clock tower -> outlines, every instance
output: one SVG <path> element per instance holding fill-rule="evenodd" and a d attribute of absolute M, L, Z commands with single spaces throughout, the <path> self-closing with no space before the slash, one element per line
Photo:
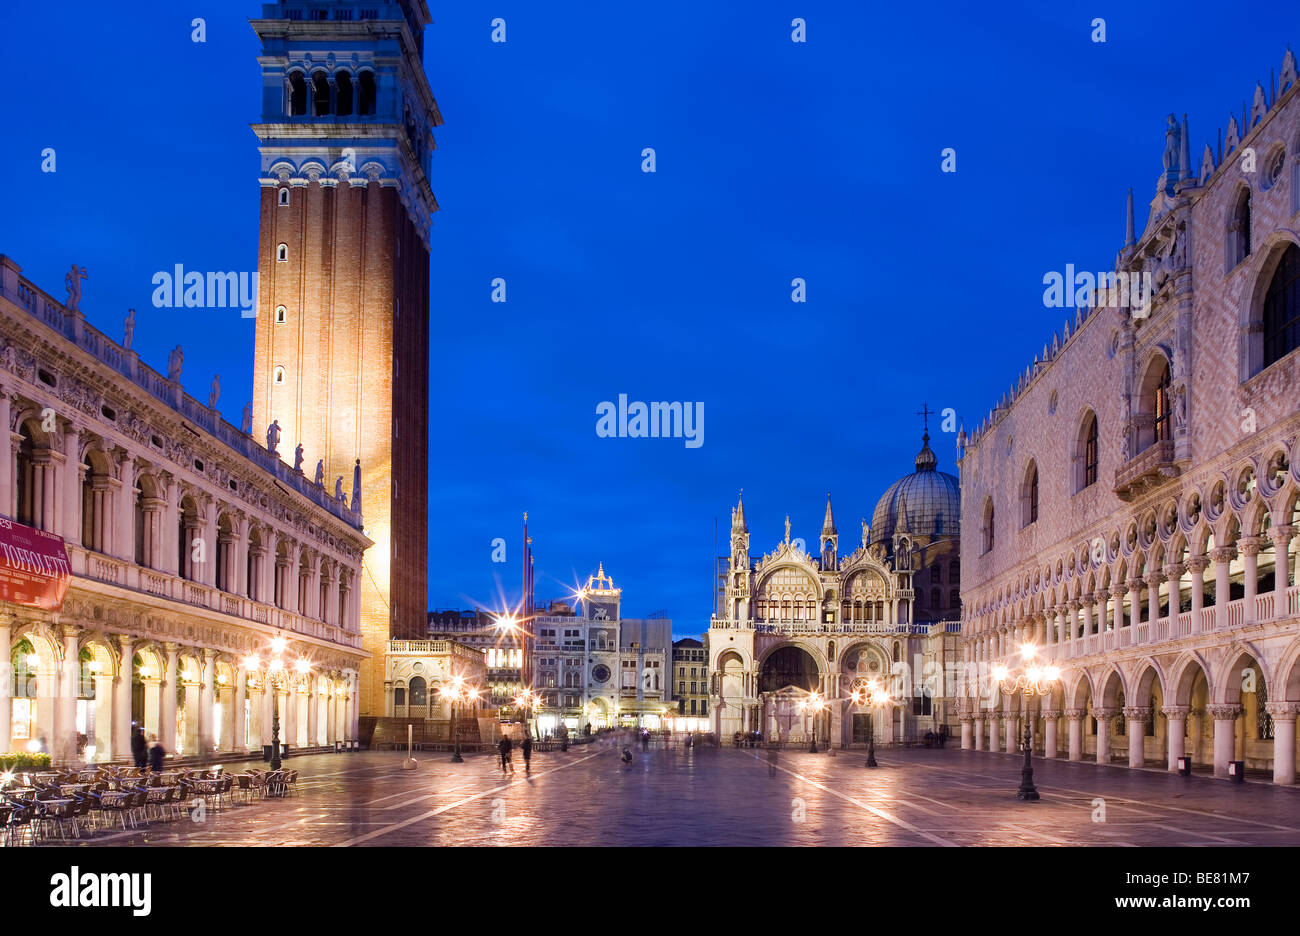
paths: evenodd
<path fill-rule="evenodd" d="M 261 439 L 272 422 L 278 422 L 287 451 L 301 444 L 306 472 L 321 464 L 327 491 L 342 478 L 374 544 L 364 555 L 360 594 L 362 647 L 371 655 L 361 666 L 361 713 L 383 714 L 383 655 L 388 638 L 423 638 L 426 624 L 429 300 L 430 225 L 438 206 L 428 180 L 434 128 L 443 122 L 423 69 L 423 32 L 431 20 L 425 0 L 345 2 L 281 0 L 263 4 L 262 17 L 250 23 L 261 41 L 262 121 L 253 125 L 260 151 L 259 283 L 252 432 Z"/>

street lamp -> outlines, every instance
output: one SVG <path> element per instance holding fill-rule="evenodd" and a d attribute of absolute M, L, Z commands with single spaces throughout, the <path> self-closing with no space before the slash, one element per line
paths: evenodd
<path fill-rule="evenodd" d="M 889 692 L 879 684 L 878 680 L 872 679 L 863 686 L 853 690 L 850 695 L 850 700 L 856 705 L 864 706 L 871 710 L 867 726 L 868 732 L 868 746 L 865 766 L 869 768 L 878 768 L 875 757 L 874 738 L 874 725 L 875 709 L 882 708 L 892 702 Z"/>
<path fill-rule="evenodd" d="M 812 691 L 807 698 L 800 701 L 800 710 L 806 714 L 811 713 L 812 719 L 811 724 L 809 753 L 814 754 L 818 753 L 816 745 L 816 721 L 818 716 L 827 706 L 823 697 L 816 691 Z"/>
<path fill-rule="evenodd" d="M 278 636 L 271 641 L 271 655 L 266 664 L 264 685 L 271 690 L 273 706 L 272 719 L 272 750 L 270 766 L 273 771 L 281 769 L 279 730 L 278 695 L 281 687 L 292 690 L 289 673 L 283 657 L 288 642 L 283 638 Z M 250 654 L 244 661 L 246 670 L 259 673 L 262 669 L 261 660 L 257 654 Z M 304 658 L 300 658 L 293 667 L 300 676 L 310 672 L 310 663 Z"/>
<path fill-rule="evenodd" d="M 463 763 L 457 726 L 457 708 L 462 701 L 469 702 L 476 701 L 479 693 L 479 688 L 466 685 L 464 678 L 460 676 L 454 676 L 447 686 L 442 687 L 439 691 L 444 699 L 450 702 L 451 708 L 451 732 L 453 739 L 453 763 Z"/>
<path fill-rule="evenodd" d="M 1008 696 L 1023 693 L 1024 702 L 1023 709 L 1025 722 L 1024 747 L 1024 759 L 1020 786 L 1017 792 L 1017 798 L 1036 802 L 1040 797 L 1033 782 L 1032 753 L 1032 737 L 1029 715 L 1029 700 L 1035 696 L 1047 696 L 1052 692 L 1060 674 L 1059 668 L 1053 665 L 1040 666 L 1035 661 L 1037 650 L 1033 644 L 1025 643 L 1021 651 L 1024 667 L 1013 670 L 1000 663 L 993 668 L 992 676 L 1001 691 Z"/>

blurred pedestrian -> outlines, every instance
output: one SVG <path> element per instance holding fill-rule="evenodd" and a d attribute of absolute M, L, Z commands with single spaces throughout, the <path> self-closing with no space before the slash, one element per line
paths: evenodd
<path fill-rule="evenodd" d="M 498 749 L 501 759 L 501 767 L 504 777 L 508 770 L 512 775 L 514 773 L 512 761 L 512 743 L 508 735 L 503 735 L 498 744 Z"/>
<path fill-rule="evenodd" d="M 167 752 L 158 740 L 156 735 L 150 735 L 148 754 L 148 764 L 151 772 L 160 774 L 163 770 L 163 762 Z"/>
<path fill-rule="evenodd" d="M 530 734 L 525 734 L 521 745 L 525 768 L 526 775 L 530 774 L 530 765 L 532 749 L 532 740 Z"/>
<path fill-rule="evenodd" d="M 131 748 L 135 768 L 143 768 L 148 765 L 147 756 L 147 742 L 144 733 L 138 725 L 133 727 L 131 739 Z"/>

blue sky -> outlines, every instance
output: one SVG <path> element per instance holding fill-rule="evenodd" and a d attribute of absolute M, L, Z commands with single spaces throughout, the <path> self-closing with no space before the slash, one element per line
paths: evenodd
<path fill-rule="evenodd" d="M 431 273 L 430 607 L 462 606 L 518 591 L 520 514 L 530 512 L 540 598 L 557 597 L 602 562 L 624 589 L 624 614 L 667 611 L 679 636 L 704 630 L 711 610 L 714 517 L 725 552 L 729 508 L 743 486 L 755 555 L 773 547 L 789 512 L 794 534 L 814 543 L 830 489 L 844 546 L 857 546 L 858 525 L 890 482 L 913 469 L 923 402 L 976 424 L 1065 318 L 1042 304 L 1042 275 L 1054 269 L 1109 269 L 1122 242 L 1126 190 L 1134 187 L 1141 225 L 1161 167 L 1166 114 L 1189 113 L 1193 162 L 1280 62 L 1297 20 L 1232 13 L 1219 4 L 1051 3 L 889 5 L 815 2 L 592 4 L 512 2 L 433 4 L 425 67 L 446 122 L 436 133 Z M 10 4 L 0 36 L 7 99 L 0 245 L 39 286 L 59 298 L 71 262 L 89 269 L 82 306 L 91 322 L 117 338 L 128 306 L 137 309 L 136 350 L 157 369 L 183 344 L 186 388 L 205 400 L 213 373 L 222 374 L 222 411 L 235 424 L 251 391 L 252 323 L 231 312 L 153 310 L 151 276 L 162 269 L 250 270 L 256 267 L 259 90 L 258 45 L 249 23 L 260 3 Z M 623 393 L 631 400 L 704 403 L 704 445 L 688 449 L 681 439 L 598 439 L 596 406 Z M 941 469 L 955 472 L 953 439 L 930 423 Z M 190 42 L 191 19 L 206 18 L 207 43 Z M 508 302 L 490 302 L 492 278 L 506 278 Z M 507 20 L 507 43 L 490 42 L 492 18 Z M 792 278 L 807 280 L 807 303 L 790 302 Z M 957 172 L 939 172 L 943 148 L 956 149 Z M 507 539 L 507 564 L 492 563 L 493 538 Z M 807 43 L 790 41 L 793 17 L 807 21 Z M 641 172 L 642 148 L 656 149 L 657 173 Z M 43 148 L 56 149 L 57 172 L 40 172 Z M 1094 17 L 1106 19 L 1106 43 L 1090 41 Z"/>

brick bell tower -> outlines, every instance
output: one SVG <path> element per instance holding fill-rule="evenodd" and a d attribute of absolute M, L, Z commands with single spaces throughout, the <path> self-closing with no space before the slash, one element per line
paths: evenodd
<path fill-rule="evenodd" d="M 339 477 L 350 496 L 358 458 L 364 529 L 375 545 L 365 552 L 360 591 L 362 647 L 372 656 L 360 666 L 360 714 L 383 714 L 383 661 L 386 639 L 423 637 L 426 629 L 429 297 L 429 237 L 432 214 L 438 207 L 427 178 L 435 128 L 443 122 L 423 69 L 423 31 L 432 20 L 424 0 L 281 0 L 263 4 L 262 18 L 250 21 L 262 44 L 262 118 L 252 127 L 260 142 L 259 304 L 256 325 L 253 433 L 261 440 L 272 421 L 279 421 L 282 453 L 304 446 L 303 470 L 310 480 L 323 460 L 325 488 L 332 494 Z"/>

